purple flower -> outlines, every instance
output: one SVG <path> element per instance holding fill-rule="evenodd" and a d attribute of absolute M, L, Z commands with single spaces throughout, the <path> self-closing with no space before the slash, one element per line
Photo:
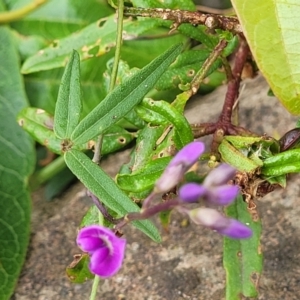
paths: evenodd
<path fill-rule="evenodd" d="M 91 272 L 103 278 L 111 277 L 118 272 L 121 267 L 124 257 L 125 250 L 126 244 L 126 240 L 118 237 L 109 229 L 98 225 L 92 225 L 82 228 L 79 232 L 77 239 L 77 244 L 84 252 L 88 252 L 90 255 L 90 261 L 89 268 Z"/>
<path fill-rule="evenodd" d="M 182 186 L 179 191 L 179 197 L 182 201 L 187 202 L 196 202 L 202 197 L 207 201 L 221 206 L 227 205 L 233 201 L 236 197 L 239 191 L 239 187 L 234 185 L 228 185 L 227 182 L 232 179 L 235 174 L 236 170 L 228 164 L 222 164 L 211 171 L 207 176 L 204 181 L 202 185 L 194 183 L 188 183 Z"/>
<path fill-rule="evenodd" d="M 231 238 L 238 239 L 248 238 L 252 236 L 252 231 L 249 227 L 238 221 L 234 219 L 227 218 L 220 213 L 214 209 L 208 208 L 199 208 L 188 211 L 188 214 L 192 221 L 195 223 L 212 229 L 223 235 L 225 235 Z"/>
<path fill-rule="evenodd" d="M 197 142 L 192 142 L 188 144 L 179 151 L 171 161 L 165 170 L 162 175 L 157 181 L 155 185 L 155 192 L 159 193 L 164 192 L 168 192 L 179 183 L 183 176 L 189 169 L 192 166 L 196 163 L 202 153 L 204 152 L 205 148 L 204 143 L 195 141 Z"/>

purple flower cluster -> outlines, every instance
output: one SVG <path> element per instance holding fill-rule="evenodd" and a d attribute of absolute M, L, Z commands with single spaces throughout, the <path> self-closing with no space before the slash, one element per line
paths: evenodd
<path fill-rule="evenodd" d="M 234 177 L 236 170 L 228 164 L 222 164 L 209 173 L 202 184 L 192 183 L 188 183 L 182 186 L 179 191 L 179 197 L 183 203 L 192 203 L 197 202 L 201 199 L 205 200 L 209 205 L 213 204 L 223 206 L 227 205 L 234 201 L 239 192 L 239 188 L 234 185 L 227 185 L 228 181 Z M 178 184 L 186 172 L 199 158 L 203 153 L 205 149 L 203 142 L 192 142 L 181 149 L 168 166 L 160 178 L 156 183 L 155 190 L 162 192 L 166 192 Z M 191 210 L 184 210 L 189 216 L 193 222 L 210 228 L 223 235 L 233 238 L 249 238 L 252 234 L 251 229 L 237 220 L 229 219 L 224 216 L 215 209 L 203 207 Z"/>
<path fill-rule="evenodd" d="M 226 184 L 235 174 L 235 169 L 230 166 L 222 163 L 220 166 L 211 171 L 202 184 L 188 183 L 182 186 L 179 191 L 178 207 L 189 216 L 194 223 L 202 225 L 212 229 L 223 235 L 233 238 L 241 239 L 251 237 L 252 233 L 251 229 L 242 223 L 236 220 L 228 218 L 216 210 L 210 207 L 202 207 L 191 209 L 186 208 L 191 203 L 196 203 L 201 199 L 205 201 L 209 206 L 214 205 L 219 205 L 224 206 L 229 204 L 234 201 L 239 192 L 238 186 Z M 97 225 L 93 225 L 81 229 L 77 238 L 77 245 L 84 251 L 90 253 L 90 269 L 92 273 L 104 278 L 113 276 L 120 268 L 123 262 L 126 244 L 126 240 L 118 237 L 110 229 Z M 205 148 L 203 142 L 192 142 L 179 151 L 170 163 L 160 178 L 156 183 L 154 189 L 154 193 L 163 193 L 167 192 L 180 183 L 184 175 L 195 163 L 203 153 Z"/>

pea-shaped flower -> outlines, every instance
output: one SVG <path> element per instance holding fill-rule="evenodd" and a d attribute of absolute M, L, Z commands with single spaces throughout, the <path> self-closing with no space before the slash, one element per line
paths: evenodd
<path fill-rule="evenodd" d="M 239 187 L 234 185 L 228 185 L 227 182 L 235 176 L 236 169 L 226 164 L 222 164 L 211 171 L 204 180 L 203 184 L 189 183 L 182 186 L 179 191 L 179 196 L 183 202 L 197 202 L 201 197 L 209 202 L 219 205 L 225 206 L 231 203 L 235 199 L 239 192 Z"/>
<path fill-rule="evenodd" d="M 196 141 L 188 144 L 179 151 L 174 157 L 166 168 L 162 175 L 157 181 L 155 185 L 155 191 L 158 193 L 167 192 L 177 185 L 180 181 L 185 173 L 195 164 L 205 149 L 205 145 L 201 142 Z"/>
<path fill-rule="evenodd" d="M 117 237 L 110 229 L 97 225 L 93 225 L 82 228 L 79 232 L 77 239 L 77 243 L 80 248 L 85 252 L 90 253 L 90 261 L 89 268 L 91 272 L 103 278 L 107 278 L 112 276 L 118 272 L 121 267 L 123 262 L 126 244 L 126 240 L 122 238 Z"/>
<path fill-rule="evenodd" d="M 210 228 L 216 231 L 220 234 L 227 236 L 234 239 L 241 239 L 248 238 L 252 236 L 252 231 L 249 227 L 242 223 L 234 219 L 227 218 L 217 211 L 213 209 L 202 207 L 204 208 L 199 208 L 188 211 L 189 216 L 194 223 Z"/>

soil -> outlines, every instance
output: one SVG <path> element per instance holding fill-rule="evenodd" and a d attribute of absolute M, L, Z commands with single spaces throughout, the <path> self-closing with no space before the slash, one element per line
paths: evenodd
<path fill-rule="evenodd" d="M 187 299 L 224 300 L 225 274 L 222 265 L 222 238 L 218 234 L 190 223 L 181 215 L 174 213 L 168 233 L 161 229 L 163 240 L 162 244 L 156 244 L 131 226 L 127 226 L 125 234 L 128 241 L 125 262 L 120 272 L 114 277 L 101 282 L 97 299 L 112 300 L 119 299 L 144 300 L 176 300 Z M 60 197 L 51 202 L 45 202 L 42 190 L 33 195 L 32 233 L 28 255 L 19 282 L 12 300 L 77 300 L 88 299 L 91 288 L 91 280 L 81 285 L 70 283 L 65 274 L 65 268 L 72 261 L 73 255 L 80 252 L 75 243 L 77 227 L 82 217 L 91 204 L 90 198 L 86 197 L 84 187 L 78 182 Z M 264 255 L 264 271 L 260 281 L 260 300 L 276 300 L 280 299 L 295 300 L 300 299 L 300 228 L 299 213 L 300 179 L 298 174 L 289 177 L 287 189 L 272 192 L 257 203 L 264 226 L 262 240 Z M 279 137 L 294 126 L 297 119 L 289 115 L 275 98 L 267 96 L 268 86 L 261 76 L 254 80 L 248 81 L 242 91 L 240 99 L 240 124 L 258 133 Z M 189 104 L 186 115 L 191 122 L 206 122 L 216 119 L 221 109 L 226 87 L 221 87 L 209 95 L 198 97 Z M 103 161 L 102 166 L 112 177 L 116 173 L 121 165 L 128 160 L 129 149 L 124 152 L 112 155 Z"/>

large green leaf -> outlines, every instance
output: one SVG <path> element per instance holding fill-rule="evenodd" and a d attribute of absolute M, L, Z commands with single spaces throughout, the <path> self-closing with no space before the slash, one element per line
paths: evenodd
<path fill-rule="evenodd" d="M 62 67 L 66 65 L 66 59 L 74 48 L 80 54 L 81 60 L 89 59 L 93 57 L 101 56 L 110 51 L 111 48 L 115 46 L 117 24 L 115 20 L 115 15 L 98 21 L 89 25 L 82 30 L 55 42 L 55 44 L 38 52 L 37 54 L 28 58 L 24 63 L 21 71 L 26 74 L 43 70 L 47 70 L 59 67 Z M 155 27 L 157 23 L 155 20 L 147 19 L 136 21 L 132 21 L 128 19 L 123 23 L 124 38 L 131 39 L 148 30 Z"/>
<path fill-rule="evenodd" d="M 266 0 L 262 1 L 256 0 L 249 1 L 241 0 L 232 0 L 232 2 L 240 21 L 245 35 L 250 46 L 251 50 L 260 69 L 269 83 L 272 90 L 289 112 L 296 114 L 300 114 L 300 66 L 299 62 L 300 56 L 300 8 L 299 1 L 295 0 Z"/>
<path fill-rule="evenodd" d="M 48 39 L 55 39 L 64 37 L 75 31 L 82 29 L 90 23 L 95 21 L 112 13 L 113 9 L 109 6 L 105 0 L 87 0 L 83 1 L 73 0 L 52 0 L 19 21 L 12 23 L 12 27 L 24 35 L 39 35 Z M 6 3 L 9 10 L 13 10 L 18 9 L 33 1 L 31 0 L 5 0 Z"/>
<path fill-rule="evenodd" d="M 67 165 L 70 169 L 87 188 L 93 193 L 109 208 L 115 212 L 120 216 L 123 216 L 129 212 L 135 212 L 139 211 L 139 207 L 119 189 L 115 183 L 104 171 L 82 152 L 73 149 L 65 153 L 65 160 Z M 160 242 L 160 236 L 155 226 L 148 220 L 136 221 L 132 224 L 142 231 L 155 241 Z"/>
<path fill-rule="evenodd" d="M 24 261 L 29 240 L 30 210 L 30 197 L 27 188 L 28 175 L 33 171 L 34 161 L 34 151 L 32 142 L 27 135 L 18 125 L 16 121 L 16 115 L 21 108 L 27 105 L 22 79 L 19 72 L 18 56 L 10 30 L 3 25 L 0 29 L 0 55 L 1 59 L 0 76 L 0 142 L 1 146 L 0 165 L 0 300 L 8 300 L 12 294 Z"/>
<path fill-rule="evenodd" d="M 182 50 L 182 45 L 179 44 L 174 46 L 153 61 L 145 67 L 137 72 L 131 77 L 113 90 L 94 110 L 81 121 L 75 129 L 71 137 L 71 139 L 74 144 L 82 144 L 102 133 L 112 125 L 122 118 L 135 106 L 140 102 L 143 98 L 153 87 L 159 78 Z"/>

